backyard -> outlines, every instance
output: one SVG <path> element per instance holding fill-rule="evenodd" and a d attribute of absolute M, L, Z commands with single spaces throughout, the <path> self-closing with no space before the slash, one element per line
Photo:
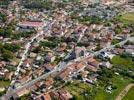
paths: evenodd
<path fill-rule="evenodd" d="M 74 81 L 74 82 L 65 86 L 64 88 L 70 92 L 74 97 L 74 100 L 84 100 L 91 99 L 91 94 L 92 96 L 91 91 L 92 91 L 90 85 L 90 84 L 79 82 L 81 81 Z"/>

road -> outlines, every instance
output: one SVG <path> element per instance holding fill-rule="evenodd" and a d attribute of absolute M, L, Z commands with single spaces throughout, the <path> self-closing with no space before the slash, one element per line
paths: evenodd
<path fill-rule="evenodd" d="M 91 55 L 95 56 L 93 55 L 98 55 L 99 53 L 103 51 L 108 51 L 106 50 L 111 49 L 117 46 L 118 45 L 122 46 L 123 45 L 129 40 L 130 41 L 134 41 L 134 37 L 129 37 L 123 41 L 118 43 L 114 45 L 108 46 L 104 48 L 99 51 L 98 51 Z"/>
<path fill-rule="evenodd" d="M 34 85 L 34 84 L 42 79 L 48 78 L 47 77 L 52 75 L 53 74 L 57 74 L 61 72 L 69 66 L 64 66 L 67 65 L 66 62 L 62 61 L 64 62 L 59 62 L 61 63 L 57 66 L 59 67 L 57 67 L 53 70 L 52 71 L 45 74 L 41 76 L 40 76 L 37 78 L 33 80 L 22 85 L 16 89 L 13 90 L 9 93 L 5 94 L 2 98 L 2 100 L 9 100 L 7 98 L 11 97 L 11 96 L 20 91 L 26 88 L 30 88 L 30 86 Z M 133 41 L 134 41 L 134 37 L 130 37 L 125 40 L 119 43 L 118 43 L 115 45 L 112 45 L 108 47 L 102 49 L 96 52 L 94 52 L 94 53 L 87 56 L 82 59 L 80 59 L 80 61 L 85 59 L 91 56 L 98 55 L 100 52 L 105 51 L 108 49 L 112 49 L 113 48 L 117 45 L 121 45 L 122 45 L 128 41 L 128 40 Z"/>

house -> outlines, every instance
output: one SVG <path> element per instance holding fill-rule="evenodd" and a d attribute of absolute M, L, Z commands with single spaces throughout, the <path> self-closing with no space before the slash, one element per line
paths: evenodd
<path fill-rule="evenodd" d="M 134 49 L 134 45 L 124 45 L 123 48 L 126 49 Z"/>
<path fill-rule="evenodd" d="M 97 68 L 98 68 L 100 63 L 94 59 L 90 58 L 92 59 L 88 59 L 88 63 L 87 61 L 88 64 L 93 66 Z"/>
<path fill-rule="evenodd" d="M 6 80 L 10 80 L 11 81 L 13 74 L 13 72 L 6 72 L 5 75 L 4 75 Z"/>
<path fill-rule="evenodd" d="M 97 71 L 97 68 L 91 65 L 87 65 L 86 68 L 87 70 L 95 72 Z"/>
<path fill-rule="evenodd" d="M 43 71 L 44 73 L 44 69 L 42 68 L 38 68 L 40 69 L 36 69 L 35 74 L 35 75 L 39 76 L 42 75 Z"/>
<path fill-rule="evenodd" d="M 29 68 L 31 63 L 29 59 L 27 59 L 23 62 L 22 67 L 23 65 L 24 69 Z"/>
<path fill-rule="evenodd" d="M 114 4 L 114 1 L 112 0 L 101 0 L 104 5 L 109 5 Z"/>
<path fill-rule="evenodd" d="M 67 60 L 72 60 L 80 57 L 85 56 L 85 51 L 86 51 L 85 47 L 75 47 L 75 45 L 73 45 L 74 47 L 73 46 L 74 50 L 70 53 L 70 56 L 65 60 L 69 61 Z"/>
<path fill-rule="evenodd" d="M 67 46 L 67 44 L 66 43 L 62 43 L 61 45 L 60 43 L 60 47 L 56 50 L 58 53 L 63 53 Z"/>
<path fill-rule="evenodd" d="M 26 88 L 22 89 L 21 91 L 19 91 L 16 93 L 19 97 L 29 93 L 30 91 L 27 89 Z"/>
<path fill-rule="evenodd" d="M 87 60 L 87 64 L 86 68 L 87 70 L 96 72 L 99 67 L 100 63 L 97 61 L 92 57 L 91 57 Z"/>
<path fill-rule="evenodd" d="M 17 55 L 18 58 L 21 58 L 23 55 L 23 51 L 21 50 L 20 49 Z"/>
<path fill-rule="evenodd" d="M 108 58 L 111 59 L 116 55 L 114 54 L 113 54 L 110 52 L 108 52 Z"/>
<path fill-rule="evenodd" d="M 84 67 L 85 69 L 85 64 L 82 62 L 76 62 L 76 65 L 72 67 L 75 68 L 73 71 L 78 71 L 83 69 Z"/>
<path fill-rule="evenodd" d="M 67 79 L 70 74 L 72 74 L 72 69 L 68 68 L 67 68 L 65 70 L 60 73 L 59 78 L 63 80 Z"/>
<path fill-rule="evenodd" d="M 88 46 L 87 49 L 88 50 L 92 51 L 96 49 L 97 47 L 97 46 L 93 44 L 93 45 Z"/>
<path fill-rule="evenodd" d="M 73 97 L 67 90 L 63 89 L 58 89 L 60 90 L 50 92 L 51 97 L 58 98 L 58 100 L 69 100 Z"/>
<path fill-rule="evenodd" d="M 63 100 L 69 100 L 73 97 L 68 91 L 64 89 L 60 89 L 59 91 L 58 89 L 59 96 L 60 94 L 60 99 Z"/>
<path fill-rule="evenodd" d="M 30 56 L 29 54 L 30 58 L 34 58 L 38 55 L 36 53 L 30 52 Z"/>
<path fill-rule="evenodd" d="M 111 65 L 109 61 L 105 62 L 100 63 L 100 66 L 107 67 L 107 68 L 111 68 L 112 67 L 112 63 Z"/>
<path fill-rule="evenodd" d="M 38 61 L 42 60 L 42 56 L 38 55 L 37 54 L 36 60 Z"/>
<path fill-rule="evenodd" d="M 38 89 L 39 88 L 39 84 L 36 83 L 30 87 L 30 90 L 34 91 Z"/>
<path fill-rule="evenodd" d="M 86 55 L 85 54 L 86 48 L 84 47 L 75 47 L 74 50 L 75 48 L 76 58 L 79 57 Z"/>
<path fill-rule="evenodd" d="M 134 56 L 134 49 L 125 49 L 125 53 L 126 53 L 132 56 L 133 58 Z"/>
<path fill-rule="evenodd" d="M 70 77 L 70 75 L 83 69 L 84 67 L 85 69 L 85 64 L 82 62 L 76 62 L 76 63 L 69 65 L 68 66 L 65 70 L 60 73 L 59 78 L 63 80 L 64 80 Z"/>
<path fill-rule="evenodd" d="M 32 78 L 29 76 L 21 75 L 21 77 L 19 77 L 17 81 L 20 83 L 26 82 L 30 80 Z"/>
<path fill-rule="evenodd" d="M 128 36 L 129 38 L 129 34 L 120 34 L 114 38 L 117 39 L 121 41 L 125 40 Z"/>
<path fill-rule="evenodd" d="M 6 66 L 6 62 L 4 61 L 0 61 L 0 69 L 1 69 Z"/>
<path fill-rule="evenodd" d="M 0 87 L 0 92 L 6 91 L 5 90 L 5 88 L 4 87 Z"/>
<path fill-rule="evenodd" d="M 45 63 L 52 62 L 55 60 L 55 57 L 50 51 L 45 57 L 44 59 Z"/>
<path fill-rule="evenodd" d="M 10 62 L 10 65 L 15 66 L 19 65 L 18 64 L 18 59 L 16 60 L 14 60 Z"/>
<path fill-rule="evenodd" d="M 87 71 L 80 71 L 79 73 L 81 77 L 82 75 L 82 78 L 86 78 L 87 77 L 89 72 Z"/>
<path fill-rule="evenodd" d="M 55 81 L 51 78 L 48 79 L 47 78 L 44 84 L 46 88 L 49 88 L 54 82 Z"/>
<path fill-rule="evenodd" d="M 113 48 L 115 49 L 111 50 L 111 53 L 114 54 L 118 55 L 123 54 L 124 50 L 125 49 L 119 48 Z"/>
<path fill-rule="evenodd" d="M 40 100 L 52 100 L 50 94 L 48 93 L 43 94 L 40 98 L 42 99 Z"/>
<path fill-rule="evenodd" d="M 49 93 L 52 98 L 56 98 L 60 100 L 59 95 L 57 91 L 52 91 Z"/>
<path fill-rule="evenodd" d="M 44 23 L 43 22 L 31 21 L 25 21 L 18 23 L 18 26 L 22 28 L 37 28 L 45 26 L 44 25 Z"/>
<path fill-rule="evenodd" d="M 55 67 L 55 65 L 53 65 L 49 63 L 50 64 L 44 64 L 43 67 L 48 71 L 50 71 L 54 69 Z"/>

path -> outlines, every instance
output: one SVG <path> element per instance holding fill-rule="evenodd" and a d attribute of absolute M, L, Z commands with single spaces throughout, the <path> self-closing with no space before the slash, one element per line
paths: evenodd
<path fill-rule="evenodd" d="M 134 83 L 130 83 L 132 84 L 127 85 L 120 93 L 116 98 L 115 100 L 122 100 L 123 98 L 134 85 Z"/>

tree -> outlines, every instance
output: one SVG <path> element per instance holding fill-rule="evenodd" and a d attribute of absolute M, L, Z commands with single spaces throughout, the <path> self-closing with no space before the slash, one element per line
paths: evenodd
<path fill-rule="evenodd" d="M 4 46 L 4 48 L 8 50 L 13 52 L 17 52 L 20 48 L 21 46 L 18 44 L 10 44 L 6 43 Z"/>
<path fill-rule="evenodd" d="M 46 0 L 48 1 L 44 0 L 46 1 L 38 0 L 39 1 L 35 0 L 24 0 L 23 3 L 24 7 L 30 9 L 41 9 L 45 8 L 43 9 L 49 10 L 53 8 L 55 6 L 51 5 L 53 4 L 52 1 Z"/>
<path fill-rule="evenodd" d="M 7 18 L 5 14 L 0 12 L 0 19 L 3 23 L 6 22 Z"/>
<path fill-rule="evenodd" d="M 98 78 L 102 84 L 103 83 L 105 86 L 113 76 L 113 71 L 110 69 L 105 68 L 107 67 L 100 67 L 102 68 L 98 71 L 96 72 L 99 74 Z"/>
<path fill-rule="evenodd" d="M 3 52 L 2 56 L 4 60 L 9 61 L 11 58 L 12 60 L 14 56 L 12 52 L 4 49 Z"/>
<path fill-rule="evenodd" d="M 112 45 L 114 45 L 120 42 L 118 39 L 113 39 L 112 41 Z"/>
<path fill-rule="evenodd" d="M 2 29 L 1 27 L 0 30 L 0 36 L 2 36 L 6 38 L 7 37 L 9 37 L 13 34 L 12 29 L 6 28 Z"/>
<path fill-rule="evenodd" d="M 123 31 L 121 27 L 117 26 L 114 31 L 115 31 L 116 34 L 121 34 Z"/>

